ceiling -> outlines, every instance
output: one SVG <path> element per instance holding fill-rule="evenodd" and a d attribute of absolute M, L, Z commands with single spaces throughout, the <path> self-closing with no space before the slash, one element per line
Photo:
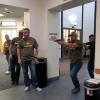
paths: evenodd
<path fill-rule="evenodd" d="M 9 18 L 16 17 L 20 17 L 24 16 L 24 12 L 28 9 L 16 7 L 5 5 L 0 4 L 0 14 L 3 14 L 5 16 L 1 17 L 0 18 Z M 5 13 L 7 12 L 12 12 L 10 13 Z M 5 8 L 7 9 L 9 10 L 5 10 Z"/>
<path fill-rule="evenodd" d="M 72 0 L 66 3 L 63 3 L 63 4 L 53 8 L 52 8 L 48 10 L 58 11 L 58 12 L 62 11 L 75 7 L 88 3 L 95 1 L 97 0 Z"/>

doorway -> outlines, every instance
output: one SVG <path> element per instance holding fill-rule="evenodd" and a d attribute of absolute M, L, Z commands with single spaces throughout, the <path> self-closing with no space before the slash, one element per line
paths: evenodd
<path fill-rule="evenodd" d="M 88 42 L 89 40 L 89 35 L 94 34 L 95 34 L 96 26 L 95 21 L 96 23 L 96 1 L 89 3 L 75 7 L 61 12 L 61 21 L 63 21 L 61 26 L 61 39 L 65 41 L 65 42 L 69 42 L 70 38 L 71 37 L 65 36 L 70 34 L 70 31 L 71 33 L 74 29 L 75 30 L 74 32 L 78 33 L 79 37 L 78 35 L 78 40 L 80 40 L 84 43 Z M 61 50 L 61 58 L 69 58 L 68 53 L 68 49 L 67 47 L 63 47 L 62 45 Z M 83 51 L 83 55 L 84 57 L 89 56 L 89 50 L 85 49 Z M 88 6 L 90 8 L 92 8 L 87 10 Z M 87 13 L 90 12 L 92 13 Z M 89 17 L 90 16 L 92 17 Z"/>
<path fill-rule="evenodd" d="M 89 3 L 73 8 L 66 10 L 62 12 L 61 13 L 61 39 L 66 42 L 68 42 L 72 39 L 69 36 L 73 31 L 77 33 L 78 37 L 78 40 L 80 40 L 84 43 L 89 42 L 89 35 L 93 34 L 95 35 L 96 26 L 95 21 L 96 23 L 96 3 L 95 1 L 90 3 Z M 70 52 L 68 48 L 69 47 L 62 46 L 61 49 L 61 58 L 64 60 L 61 60 L 60 65 L 60 75 L 63 75 L 64 76 L 70 72 L 66 72 L 69 71 L 68 67 L 66 66 L 69 66 L 70 62 L 70 56 L 69 58 Z M 86 63 L 84 63 L 84 67 L 83 70 L 87 70 L 86 67 L 88 62 L 88 58 L 90 54 L 90 50 L 89 49 L 85 49 L 83 46 L 83 54 L 84 60 L 82 60 Z M 90 9 L 91 7 L 90 12 L 92 13 L 88 13 L 87 7 L 88 7 L 91 6 Z M 91 15 L 91 17 L 88 16 Z M 86 76 L 88 74 L 87 72 Z"/>

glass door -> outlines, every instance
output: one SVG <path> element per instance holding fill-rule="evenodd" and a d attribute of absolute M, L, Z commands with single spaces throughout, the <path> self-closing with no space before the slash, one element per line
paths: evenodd
<path fill-rule="evenodd" d="M 63 40 L 64 42 L 68 42 L 71 41 L 71 37 L 69 36 L 72 32 L 76 32 L 78 37 L 78 40 L 82 40 L 82 36 L 81 29 L 75 29 L 67 28 L 63 28 Z M 63 46 L 62 49 L 63 58 L 70 58 L 68 56 L 69 52 L 69 48 L 65 46 Z"/>
<path fill-rule="evenodd" d="M 5 39 L 5 35 L 9 35 L 9 36 L 11 40 L 15 37 L 17 37 L 17 30 L 15 29 L 2 29 L 1 32 L 1 43 L 2 41 L 1 45 L 2 44 L 0 48 L 1 48 L 1 53 L 3 50 L 4 43 L 6 40 Z"/>

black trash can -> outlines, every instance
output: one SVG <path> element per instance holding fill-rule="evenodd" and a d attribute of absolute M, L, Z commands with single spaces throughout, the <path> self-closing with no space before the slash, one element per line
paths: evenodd
<path fill-rule="evenodd" d="M 39 87 L 42 88 L 46 87 L 47 85 L 47 59 L 42 57 L 40 58 L 38 58 L 39 64 L 36 64 L 36 71 L 38 82 Z"/>
<path fill-rule="evenodd" d="M 89 79 L 84 82 L 85 92 L 85 100 L 100 100 L 100 80 L 94 79 Z"/>

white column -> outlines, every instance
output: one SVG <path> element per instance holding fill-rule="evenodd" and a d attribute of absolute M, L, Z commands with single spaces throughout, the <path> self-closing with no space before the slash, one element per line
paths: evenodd
<path fill-rule="evenodd" d="M 100 72 L 100 0 L 97 0 L 97 11 L 96 24 L 96 42 L 95 55 L 95 77 L 96 79 L 100 79 L 100 74 L 97 72 Z M 97 70 L 97 71 L 96 72 L 96 70 Z"/>
<path fill-rule="evenodd" d="M 24 12 L 24 23 L 25 27 L 24 25 L 25 28 L 30 28 L 30 12 L 28 11 L 26 12 Z"/>
<path fill-rule="evenodd" d="M 56 37 L 59 38 L 60 30 L 60 13 L 58 12 L 48 11 L 48 47 L 47 52 L 48 66 L 48 78 L 54 78 L 59 76 L 59 45 L 53 41 L 50 41 L 49 38 L 51 37 L 50 33 L 57 33 Z"/>

